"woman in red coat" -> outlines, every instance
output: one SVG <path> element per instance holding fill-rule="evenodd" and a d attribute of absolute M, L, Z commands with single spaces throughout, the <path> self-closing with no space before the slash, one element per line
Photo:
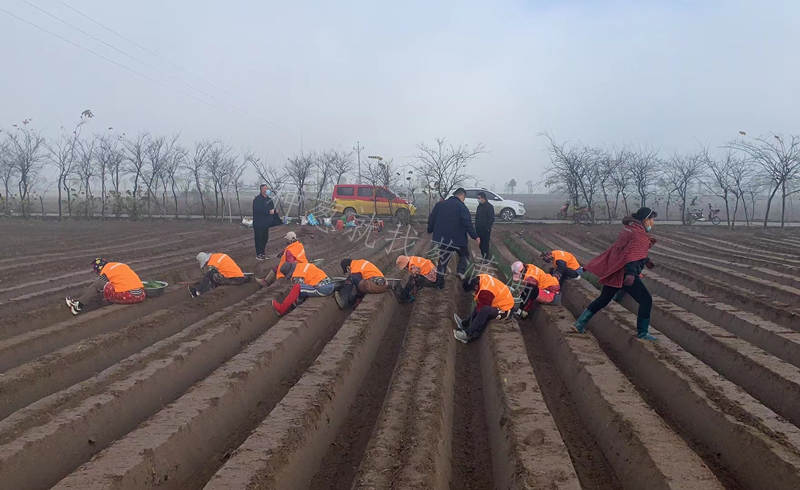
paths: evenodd
<path fill-rule="evenodd" d="M 586 270 L 596 275 L 603 286 L 599 297 L 592 302 L 576 321 L 574 325 L 578 332 L 583 333 L 587 323 L 595 313 L 603 308 L 622 290 L 629 294 L 639 305 L 637 320 L 637 337 L 641 339 L 656 340 L 648 331 L 652 304 L 652 297 L 640 277 L 643 267 L 653 268 L 654 264 L 648 257 L 649 249 L 656 241 L 648 235 L 652 228 L 657 214 L 649 208 L 643 206 L 634 214 L 623 219 L 624 228 L 612 246 L 585 266 Z"/>

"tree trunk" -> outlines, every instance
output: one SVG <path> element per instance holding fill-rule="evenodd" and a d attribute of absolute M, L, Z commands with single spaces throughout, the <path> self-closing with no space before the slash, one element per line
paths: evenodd
<path fill-rule="evenodd" d="M 731 219 L 729 209 L 728 194 L 728 190 L 724 191 L 724 200 L 725 202 L 726 216 L 729 230 L 730 229 L 734 228 L 733 227 L 731 223 Z"/>
<path fill-rule="evenodd" d="M 786 196 L 786 181 L 785 179 L 782 183 L 781 188 L 782 194 L 781 199 L 782 197 L 781 218 L 781 228 L 783 229 L 785 225 L 785 218 Z"/>
<path fill-rule="evenodd" d="M 763 224 L 763 228 L 766 229 L 768 225 L 769 213 L 770 213 L 771 203 L 781 184 L 775 186 L 775 187 L 768 197 L 766 209 Z"/>
<path fill-rule="evenodd" d="M 61 184 L 63 176 L 63 175 L 60 174 L 58 178 L 57 184 L 58 196 L 58 220 L 61 221 L 62 219 L 62 189 Z"/>
<path fill-rule="evenodd" d="M 739 202 L 740 199 L 738 194 L 735 193 L 736 200 L 735 201 L 733 214 L 731 222 L 731 229 L 734 229 L 736 224 L 736 217 L 738 212 Z"/>

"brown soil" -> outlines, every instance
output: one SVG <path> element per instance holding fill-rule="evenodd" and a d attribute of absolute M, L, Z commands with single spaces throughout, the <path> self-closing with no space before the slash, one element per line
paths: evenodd
<path fill-rule="evenodd" d="M 661 340 L 654 345 L 633 338 L 636 305 L 628 298 L 593 317 L 588 335 L 571 332 L 572 320 L 598 292 L 584 280 L 565 284 L 563 306 L 542 306 L 526 321 L 495 322 L 479 341 L 464 345 L 452 339 L 452 312 L 467 313 L 472 301 L 451 278 L 445 290 L 424 289 L 411 305 L 398 305 L 390 294 L 368 297 L 354 310 L 341 312 L 331 298 L 313 298 L 280 319 L 269 303 L 287 285 L 223 287 L 192 300 L 183 284 L 199 277 L 194 257 L 199 250 L 228 252 L 246 270 L 262 274 L 278 260 L 255 261 L 251 231 L 234 224 L 175 221 L 0 221 L 0 478 L 8 488 L 204 488 L 498 488 L 670 488 L 800 488 L 800 293 L 800 234 L 795 230 L 727 230 L 717 227 L 658 227 L 652 257 L 659 266 L 644 276 L 654 296 L 652 331 Z M 503 274 L 511 260 L 538 261 L 538 248 L 566 248 L 585 263 L 614 240 L 620 226 L 502 225 L 493 236 Z M 172 284 L 163 296 L 130 306 L 111 306 L 73 318 L 62 301 L 93 278 L 88 261 L 98 255 L 128 263 L 145 279 L 164 279 Z M 339 261 L 343 256 L 372 259 L 390 277 L 405 277 L 393 269 L 395 253 L 384 252 L 392 231 L 351 241 L 351 234 L 301 230 L 308 255 L 332 276 L 340 276 Z M 273 228 L 267 252 L 275 257 L 287 227 Z M 422 255 L 431 245 L 420 240 L 417 251 Z"/>

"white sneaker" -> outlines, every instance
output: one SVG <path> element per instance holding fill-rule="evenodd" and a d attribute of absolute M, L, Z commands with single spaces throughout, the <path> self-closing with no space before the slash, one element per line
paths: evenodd
<path fill-rule="evenodd" d="M 457 313 L 454 313 L 453 316 L 455 323 L 456 321 L 457 330 L 463 330 L 463 325 L 462 320 L 458 315 Z"/>
<path fill-rule="evenodd" d="M 457 330 L 453 330 L 453 332 L 455 339 L 465 344 L 469 343 L 469 339 L 465 331 L 459 329 Z"/>
<path fill-rule="evenodd" d="M 456 275 L 460 278 L 459 279 L 463 281 L 466 277 L 466 274 L 464 273 L 459 273 Z"/>

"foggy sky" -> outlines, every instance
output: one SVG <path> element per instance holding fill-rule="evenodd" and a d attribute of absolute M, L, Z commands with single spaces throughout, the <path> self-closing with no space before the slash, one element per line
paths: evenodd
<path fill-rule="evenodd" d="M 667 153 L 696 149 L 699 144 L 721 145 L 742 129 L 753 135 L 770 131 L 798 133 L 800 70 L 798 59 L 800 2 L 689 1 L 613 2 L 589 1 L 467 2 L 259 2 L 63 0 L 68 4 L 137 43 L 126 41 L 71 10 L 60 0 L 0 0 L 0 57 L 4 66 L 0 82 L 0 129 L 28 118 L 48 136 L 56 136 L 60 125 L 74 125 L 83 109 L 90 108 L 96 115 L 87 129 L 93 131 L 181 133 L 184 144 L 203 138 L 221 138 L 238 150 L 252 150 L 278 165 L 295 152 L 335 148 L 349 150 L 359 139 L 367 154 L 379 154 L 401 164 L 411 162 L 417 143 L 443 137 L 454 143 L 483 143 L 489 151 L 471 164 L 469 172 L 499 191 L 508 179 L 539 181 L 549 160 L 541 133 L 594 145 L 650 145 Z M 8 15 L 5 10 L 83 46 L 83 50 Z M 111 45 L 116 50 L 33 8 L 32 3 Z M 87 48 L 128 68 L 123 68 L 88 52 Z"/>

